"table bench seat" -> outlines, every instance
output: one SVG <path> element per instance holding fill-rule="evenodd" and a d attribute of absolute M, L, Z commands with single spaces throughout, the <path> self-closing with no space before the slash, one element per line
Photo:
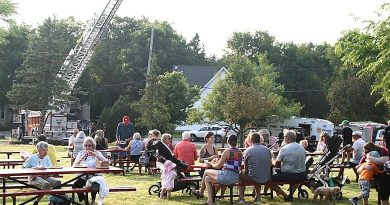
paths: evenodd
<path fill-rule="evenodd" d="M 72 197 L 74 194 L 81 193 L 87 193 L 94 192 L 92 189 L 88 188 L 74 188 L 70 189 L 60 189 L 40 190 L 24 190 L 12 192 L 2 192 L 0 193 L 0 197 L 12 197 L 13 203 L 14 204 L 16 204 L 16 197 L 19 196 L 36 196 L 34 195 L 41 196 L 51 194 L 51 195 L 55 195 L 72 194 Z M 136 191 L 136 188 L 131 186 L 120 186 L 116 187 L 112 187 L 110 188 L 110 192 L 123 192 Z"/>
<path fill-rule="evenodd" d="M 278 181 L 268 181 L 270 182 L 262 183 L 258 183 L 244 182 L 240 182 L 235 184 L 227 185 L 222 185 L 218 183 L 212 183 L 213 191 L 213 200 L 215 203 L 215 199 L 219 196 L 216 196 L 216 187 L 225 186 L 229 188 L 229 194 L 230 204 L 234 204 L 233 199 L 233 197 L 237 197 L 239 196 L 238 194 L 234 195 L 233 191 L 233 187 L 251 186 L 262 185 L 268 186 L 271 185 L 283 185 L 288 184 L 291 186 L 290 187 L 296 184 L 303 184 L 307 182 L 298 182 Z M 270 195 L 272 199 L 273 197 L 273 191 L 274 190 L 270 189 L 270 193 L 265 193 L 261 195 Z M 254 196 L 254 194 L 247 194 L 244 196 Z M 288 195 L 292 196 L 292 192 Z"/>

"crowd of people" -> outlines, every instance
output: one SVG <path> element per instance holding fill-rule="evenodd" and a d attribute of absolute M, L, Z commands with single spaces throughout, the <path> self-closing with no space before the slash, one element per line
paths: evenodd
<path fill-rule="evenodd" d="M 290 193 L 286 193 L 277 185 L 270 183 L 263 190 L 271 189 L 284 197 L 284 201 L 293 201 L 292 194 L 297 189 L 299 182 L 307 181 L 307 168 L 305 163 L 307 151 L 307 140 L 298 141 L 296 132 L 292 130 L 284 130 L 279 137 L 273 137 L 269 131 L 265 129 L 250 131 L 245 140 L 245 152 L 238 148 L 239 139 L 236 135 L 228 135 L 227 142 L 229 147 L 220 154 L 216 146 L 214 132 L 207 132 L 204 137 L 205 143 L 198 152 L 195 145 L 190 140 L 190 134 L 187 130 L 183 132 L 181 141 L 174 145 L 172 139 L 172 135 L 168 133 L 161 134 L 157 129 L 149 130 L 147 138 L 143 139 L 140 133 L 135 132 L 134 126 L 128 116 L 124 116 L 121 122 L 117 125 L 116 138 L 114 144 L 127 151 L 120 154 L 119 158 L 126 158 L 132 161 L 139 161 L 145 150 L 154 150 L 157 154 L 150 156 L 149 161 L 156 164 L 147 163 L 147 168 L 154 166 L 161 170 L 161 198 L 170 198 L 175 185 L 174 180 L 182 174 L 189 178 L 194 166 L 197 162 L 207 165 L 198 172 L 202 178 L 200 190 L 192 190 L 193 194 L 201 198 L 205 197 L 206 190 L 208 199 L 205 204 L 212 205 L 212 183 L 222 184 L 221 193 L 224 194 L 224 186 L 241 182 L 246 182 L 258 184 L 254 188 L 255 197 L 253 202 L 259 202 L 261 198 L 261 184 L 271 181 L 287 181 L 296 184 L 289 188 Z M 360 194 L 350 199 L 351 203 L 355 205 L 362 199 L 364 204 L 368 203 L 369 194 L 374 178 L 376 179 L 383 205 L 387 205 L 390 192 L 390 167 L 388 147 L 390 143 L 390 120 L 384 134 L 384 147 L 377 146 L 371 142 L 366 143 L 362 138 L 362 132 L 358 131 L 351 132 L 348 121 L 344 120 L 342 124 L 343 128 L 341 135 L 343 139 L 343 147 L 347 145 L 341 163 L 345 165 L 340 168 L 338 177 L 342 178 L 344 174 L 344 167 L 353 169 L 358 183 L 361 190 Z M 108 142 L 104 135 L 104 130 L 95 129 L 93 138 L 81 131 L 74 129 L 73 134 L 69 139 L 69 147 L 68 154 L 72 159 L 73 167 L 82 164 L 88 167 L 95 167 L 97 163 L 108 162 L 106 152 L 98 151 L 108 149 Z M 56 165 L 57 161 L 52 146 L 47 143 L 44 136 L 38 136 L 39 141 L 32 155 L 28 157 L 23 167 L 43 166 L 47 167 Z M 57 186 L 59 182 L 53 178 L 30 177 L 29 183 L 39 186 L 43 189 L 49 189 Z M 315 151 L 326 154 L 329 150 L 328 144 L 333 135 L 327 132 L 322 132 Z M 245 186 L 240 186 L 238 204 L 245 203 Z M 83 187 L 88 179 L 82 177 L 74 183 L 74 187 Z M 98 204 L 102 204 L 104 198 L 106 194 L 105 190 L 100 190 Z M 92 193 L 92 201 L 94 205 L 96 198 L 96 193 Z M 79 195 L 80 202 L 84 199 L 83 193 Z"/>

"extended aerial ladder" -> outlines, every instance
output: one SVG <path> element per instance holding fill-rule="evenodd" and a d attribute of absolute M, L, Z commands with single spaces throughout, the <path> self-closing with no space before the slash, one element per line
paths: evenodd
<path fill-rule="evenodd" d="M 97 45 L 102 37 L 106 34 L 109 24 L 123 0 L 109 0 L 105 8 L 102 13 L 89 24 L 84 31 L 83 36 L 78 41 L 76 46 L 70 51 L 61 68 L 58 74 L 57 73 L 57 78 L 63 79 L 69 87 L 69 91 L 68 95 L 70 95 L 70 92 L 78 81 L 86 67 L 92 56 L 95 50 Z"/>
<path fill-rule="evenodd" d="M 100 16 L 95 17 L 87 26 L 84 31 L 82 37 L 78 41 L 75 47 L 71 49 L 68 55 L 62 65 L 59 72 L 56 77 L 60 79 L 64 80 L 68 87 L 69 90 L 63 91 L 62 95 L 69 96 L 74 87 L 78 81 L 95 51 L 97 46 L 100 41 L 102 37 L 104 37 L 108 30 L 108 26 L 122 2 L 124 0 L 109 0 Z M 62 129 L 53 127 L 51 123 L 47 123 L 53 121 L 54 115 L 51 110 L 46 116 L 43 123 L 45 127 L 46 132 L 53 133 L 62 134 L 58 132 L 61 130 L 64 132 L 67 131 L 68 127 Z M 53 96 L 53 100 L 49 103 L 58 109 L 61 108 L 63 113 L 67 108 L 68 109 L 64 102 L 67 100 L 62 98 L 64 97 Z M 65 120 L 65 124 L 68 124 L 67 120 Z M 46 127 L 48 125 L 51 127 Z"/>

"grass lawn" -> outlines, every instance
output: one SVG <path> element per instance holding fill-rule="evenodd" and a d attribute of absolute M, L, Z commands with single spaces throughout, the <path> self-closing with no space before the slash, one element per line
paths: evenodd
<path fill-rule="evenodd" d="M 185 194 L 181 193 L 181 191 L 172 193 L 172 198 L 169 200 L 161 200 L 155 195 L 149 196 L 148 191 L 149 187 L 160 180 L 160 175 L 145 175 L 139 176 L 137 168 L 124 176 L 120 175 L 112 175 L 114 174 L 105 175 L 105 178 L 110 186 L 130 185 L 137 188 L 137 192 L 110 193 L 108 197 L 105 200 L 105 205 L 131 205 L 135 204 L 146 205 L 154 205 L 196 204 L 200 204 L 206 201 L 205 199 L 197 199 L 193 196 L 189 196 Z M 262 204 L 312 204 L 311 199 L 297 199 L 297 193 L 294 196 L 294 202 L 284 202 L 282 197 L 276 196 L 272 199 L 268 196 L 262 198 Z M 349 198 L 358 194 L 359 190 L 357 183 L 353 181 L 351 184 L 347 185 L 342 188 L 343 196 L 342 200 L 335 202 L 338 204 L 351 204 L 348 200 Z M 65 166 L 70 166 L 70 159 L 66 158 L 66 151 L 64 146 L 56 146 L 57 158 L 61 160 L 60 165 Z M 7 145 L 1 144 L 1 150 L 4 151 L 6 150 L 27 151 L 31 152 L 33 145 Z M 377 194 L 375 190 L 371 190 L 370 204 L 376 204 L 377 198 Z M 345 170 L 350 179 L 354 179 L 354 176 L 351 170 Z M 217 204 L 229 204 L 228 198 L 219 202 Z M 246 200 L 250 205 L 253 200 L 253 198 L 247 197 Z M 40 204 L 47 204 L 47 197 L 45 197 Z M 15 154 L 10 156 L 13 158 L 19 158 L 19 154 Z M 72 176 L 65 176 L 62 180 L 63 181 L 70 178 Z M 7 155 L 0 155 L 0 158 L 5 159 Z M 309 193 L 309 198 L 312 198 L 312 195 L 308 189 L 306 189 Z M 247 187 L 247 191 L 251 192 L 251 189 Z M 7 204 L 12 204 L 9 199 Z M 358 204 L 363 204 L 360 200 Z"/>

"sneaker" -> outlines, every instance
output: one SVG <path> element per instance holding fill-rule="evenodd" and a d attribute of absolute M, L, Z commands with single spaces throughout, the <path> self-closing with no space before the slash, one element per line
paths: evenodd
<path fill-rule="evenodd" d="M 357 205 L 358 199 L 355 197 L 351 198 L 348 200 L 350 201 L 352 205 Z"/>
<path fill-rule="evenodd" d="M 245 204 L 245 201 L 241 199 L 236 203 L 241 204 Z"/>

